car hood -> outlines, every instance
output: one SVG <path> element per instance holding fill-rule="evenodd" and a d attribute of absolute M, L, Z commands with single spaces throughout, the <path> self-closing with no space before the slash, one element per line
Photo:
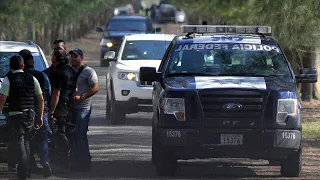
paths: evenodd
<path fill-rule="evenodd" d="M 126 35 L 133 34 L 144 34 L 147 32 L 145 31 L 108 31 L 104 32 L 104 38 L 113 37 L 122 37 Z"/>
<path fill-rule="evenodd" d="M 159 66 L 161 62 L 161 60 L 122 60 L 121 62 L 119 61 L 116 66 L 117 66 L 117 69 L 121 70 L 125 70 L 139 72 L 140 67 L 156 67 L 158 69 Z"/>
<path fill-rule="evenodd" d="M 295 84 L 293 80 L 291 80 L 280 78 L 255 77 L 250 77 L 228 76 L 214 76 L 216 77 L 210 76 L 196 76 L 184 77 L 179 76 L 175 77 L 165 78 L 165 84 L 167 89 L 192 89 L 196 90 L 207 89 L 220 89 L 224 88 L 243 89 L 256 89 L 260 90 L 279 91 L 295 91 Z"/>

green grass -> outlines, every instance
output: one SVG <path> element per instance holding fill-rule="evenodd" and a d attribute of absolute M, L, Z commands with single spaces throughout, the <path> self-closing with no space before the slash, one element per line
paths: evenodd
<path fill-rule="evenodd" d="M 304 122 L 302 123 L 303 129 L 303 137 L 306 138 L 318 138 L 316 139 L 320 138 L 320 121 L 316 122 Z"/>

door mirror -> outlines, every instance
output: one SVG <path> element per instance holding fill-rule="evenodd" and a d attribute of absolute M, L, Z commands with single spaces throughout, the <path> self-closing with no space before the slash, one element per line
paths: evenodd
<path fill-rule="evenodd" d="M 140 67 L 139 77 L 140 81 L 160 81 L 161 79 L 161 74 L 156 72 L 156 68 L 154 67 Z"/>
<path fill-rule="evenodd" d="M 96 27 L 96 32 L 104 32 L 103 28 L 99 27 Z"/>
<path fill-rule="evenodd" d="M 300 68 L 300 73 L 299 75 L 295 75 L 296 81 L 298 83 L 316 83 L 318 78 L 318 76 L 317 69 L 315 68 L 302 68 L 301 70 Z"/>
<path fill-rule="evenodd" d="M 105 53 L 104 58 L 105 60 L 110 61 L 116 61 L 115 52 L 116 51 L 109 51 Z"/>
<path fill-rule="evenodd" d="M 162 29 L 159 27 L 155 27 L 157 28 L 154 28 L 152 32 L 154 33 L 158 33 L 161 32 Z"/>

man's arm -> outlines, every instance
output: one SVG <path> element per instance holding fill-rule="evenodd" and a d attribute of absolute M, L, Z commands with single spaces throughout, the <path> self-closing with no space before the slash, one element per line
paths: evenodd
<path fill-rule="evenodd" d="M 93 84 L 90 86 L 90 87 L 89 91 L 83 94 L 82 95 L 86 98 L 88 98 L 92 96 L 98 92 L 99 90 L 99 84 L 97 83 Z"/>
<path fill-rule="evenodd" d="M 51 98 L 51 102 L 50 109 L 51 107 L 50 112 L 50 116 L 54 113 L 57 105 L 59 101 L 60 94 L 60 90 L 59 90 L 56 88 L 54 88 L 53 91 Z"/>
<path fill-rule="evenodd" d="M 8 96 L 4 95 L 5 94 L 0 94 L 0 109 L 2 109 L 3 108 Z"/>
<path fill-rule="evenodd" d="M 44 99 L 42 94 L 38 95 L 36 97 L 39 107 L 40 118 L 39 122 L 36 122 L 39 129 L 43 124 L 43 120 L 44 104 Z"/>

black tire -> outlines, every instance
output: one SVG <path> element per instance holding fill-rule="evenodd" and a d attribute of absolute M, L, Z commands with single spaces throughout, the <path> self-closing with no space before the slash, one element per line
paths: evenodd
<path fill-rule="evenodd" d="M 107 61 L 102 58 L 101 60 L 100 58 L 100 67 L 109 67 L 109 62 Z"/>
<path fill-rule="evenodd" d="M 293 154 L 288 156 L 286 159 L 281 161 L 281 175 L 285 177 L 299 177 L 301 173 L 302 163 L 302 149 L 300 146 L 300 148 L 297 152 Z"/>
<path fill-rule="evenodd" d="M 110 98 L 108 94 L 108 90 L 107 89 L 106 96 L 106 120 L 109 121 L 111 120 L 111 115 L 110 117 L 111 113 L 111 109 L 110 104 L 111 106 L 110 102 L 111 104 L 110 99 Z"/>
<path fill-rule="evenodd" d="M 121 112 L 121 107 L 117 106 L 116 101 L 114 97 L 114 93 L 112 89 L 111 90 L 111 94 L 110 107 L 111 107 L 110 111 L 109 115 L 110 113 L 110 121 L 111 125 L 114 125 L 125 124 L 125 121 L 126 115 L 123 111 L 123 109 Z"/>
<path fill-rule="evenodd" d="M 153 127 L 152 146 L 152 159 L 153 163 L 156 165 L 156 171 L 158 176 L 174 176 L 176 172 L 177 168 L 177 160 L 174 156 L 174 152 L 173 154 L 170 150 L 163 149 L 160 144 L 159 137 L 154 128 Z"/>
<path fill-rule="evenodd" d="M 156 171 L 158 176 L 174 176 L 176 172 L 177 168 L 177 160 L 173 155 L 173 154 L 168 151 L 166 151 L 160 148 L 161 149 L 157 149 L 155 156 L 156 156 Z"/>
<path fill-rule="evenodd" d="M 152 156 L 151 158 L 152 164 L 156 165 L 156 154 L 155 156 L 157 148 L 156 145 L 158 144 L 157 139 L 155 134 L 155 130 L 153 126 L 152 129 Z"/>

